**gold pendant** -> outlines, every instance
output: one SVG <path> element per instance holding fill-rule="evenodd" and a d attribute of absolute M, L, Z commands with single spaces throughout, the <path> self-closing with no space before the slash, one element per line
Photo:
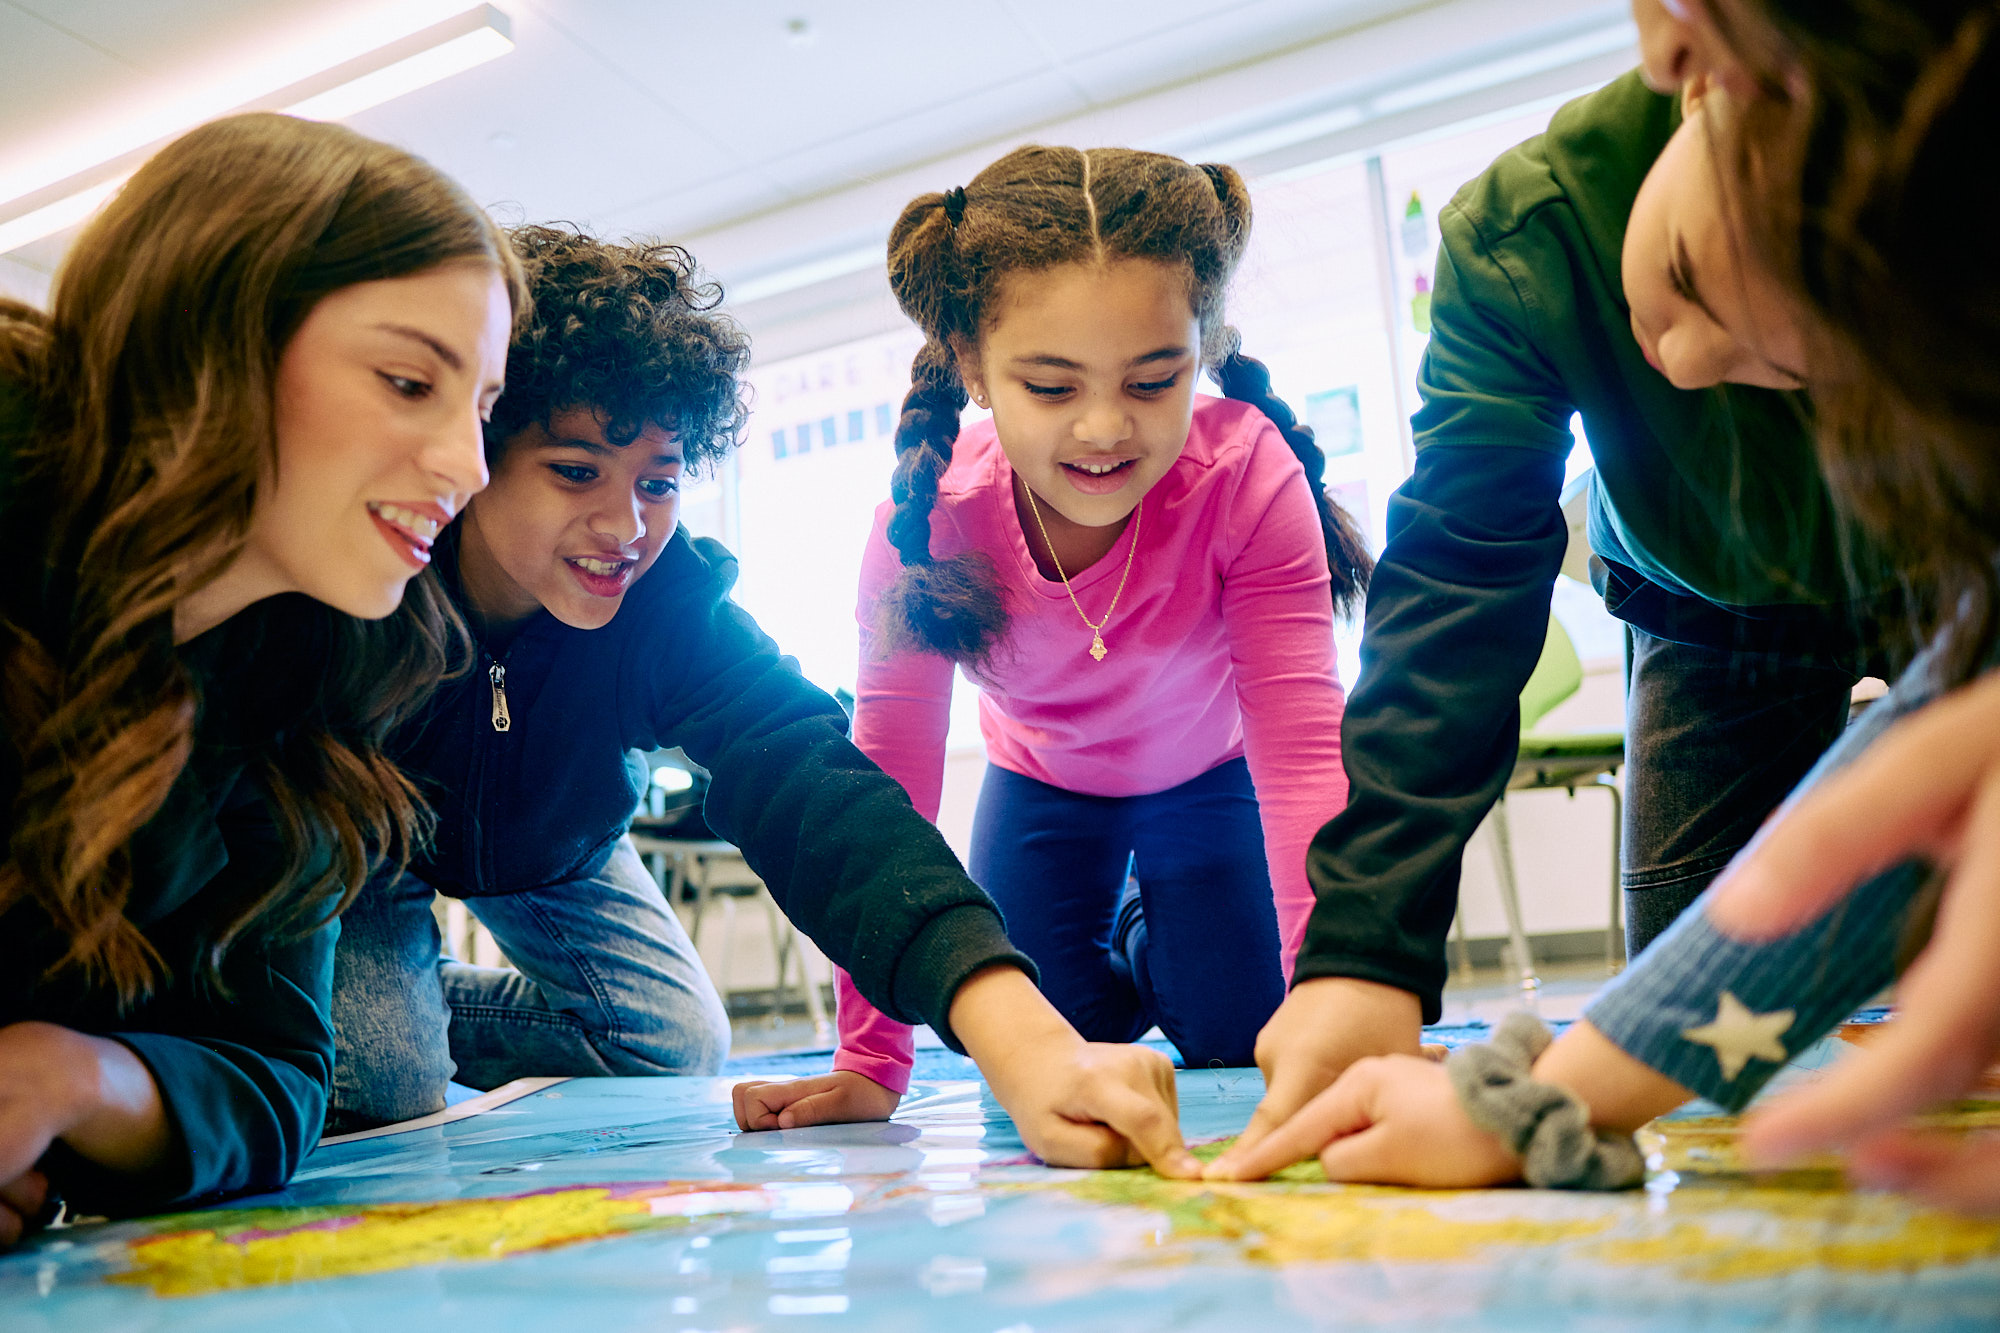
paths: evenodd
<path fill-rule="evenodd" d="M 1094 633 L 1093 642 L 1089 650 L 1091 656 L 1096 660 L 1101 662 L 1107 654 L 1108 650 L 1099 633 Z"/>

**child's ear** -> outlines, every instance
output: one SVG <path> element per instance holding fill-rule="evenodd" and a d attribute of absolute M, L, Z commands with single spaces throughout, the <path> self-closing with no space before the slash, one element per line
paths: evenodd
<path fill-rule="evenodd" d="M 1690 119 L 1700 111 L 1715 85 L 1710 74 L 1704 71 L 1696 74 L 1687 80 L 1682 89 L 1683 119 Z"/>
<path fill-rule="evenodd" d="M 984 379 L 976 347 L 962 337 L 954 335 L 948 340 L 961 383 L 970 398 L 983 406 L 988 400 Z"/>

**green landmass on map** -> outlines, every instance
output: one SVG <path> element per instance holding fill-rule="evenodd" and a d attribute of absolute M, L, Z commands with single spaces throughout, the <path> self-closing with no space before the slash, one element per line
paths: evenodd
<path fill-rule="evenodd" d="M 1313 1158 L 1286 1167 L 1272 1174 L 1268 1179 L 1273 1182 L 1292 1183 L 1328 1183 L 1323 1167 L 1317 1159 Z M 1218 1158 L 1238 1141 L 1238 1135 L 1190 1146 L 1190 1152 L 1199 1160 L 1206 1163 Z"/>

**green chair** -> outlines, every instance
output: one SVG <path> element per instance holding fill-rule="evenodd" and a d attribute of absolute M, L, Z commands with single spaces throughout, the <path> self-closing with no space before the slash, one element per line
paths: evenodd
<path fill-rule="evenodd" d="M 1589 786 L 1606 791 L 1612 802 L 1612 833 L 1610 919 L 1606 943 L 1607 965 L 1617 967 L 1622 946 L 1622 900 L 1619 877 L 1622 801 L 1614 778 L 1625 759 L 1625 739 L 1622 732 L 1545 732 L 1536 728 L 1555 708 L 1576 694 L 1584 680 L 1581 662 L 1569 635 L 1552 615 L 1543 652 L 1520 697 L 1521 738 L 1517 759 L 1506 792 L 1562 788 L 1573 798 L 1579 788 Z M 1493 859 L 1514 958 L 1523 992 L 1532 998 L 1540 984 L 1524 928 L 1504 792 L 1489 816 Z M 1462 914 L 1458 922 L 1457 943 L 1461 971 L 1471 970 Z"/>

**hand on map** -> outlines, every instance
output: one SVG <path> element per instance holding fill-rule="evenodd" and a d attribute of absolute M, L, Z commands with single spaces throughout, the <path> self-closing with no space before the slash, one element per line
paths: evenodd
<path fill-rule="evenodd" d="M 1287 1122 L 1357 1060 L 1367 1056 L 1420 1053 L 1422 1012 L 1416 996 L 1396 988 L 1354 978 L 1317 978 L 1298 983 L 1259 1034 L 1254 1054 L 1268 1088 L 1243 1135 L 1223 1161 L 1232 1161 Z M 1309 1157 L 1315 1149 L 1298 1154 Z"/>
<path fill-rule="evenodd" d="M 997 1101 L 1009 1113 L 1026 1146 L 1049 1165 L 1088 1168 L 1112 1168 L 1149 1164 L 1162 1176 L 1192 1180 L 1201 1174 L 1201 1163 L 1188 1152 L 1180 1135 L 1175 1077 L 1171 1062 L 1161 1052 L 1137 1045 L 1085 1042 L 1018 968 L 998 965 L 980 971 L 958 988 L 949 1015 L 951 1027 L 985 1076 Z"/>
<path fill-rule="evenodd" d="M 1743 1148 L 1759 1164 L 1779 1165 L 1820 1149 L 1851 1146 L 1855 1173 L 1863 1180 L 1959 1208 L 2000 1209 L 2000 1143 L 1976 1140 L 1949 1151 L 1902 1130 L 1910 1115 L 1967 1091 L 2000 1048 L 2000 838 L 2000 675 L 1990 675 L 1897 722 L 1861 757 L 1782 809 L 1718 883 L 1706 907 L 1717 929 L 1740 939 L 1779 938 L 1823 914 L 1873 874 L 1913 857 L 1927 858 L 1948 875 L 1931 940 L 1897 985 L 1898 1018 L 1882 1035 L 1815 1083 L 1775 1098 L 1748 1121 Z"/>
<path fill-rule="evenodd" d="M 171 1147 L 175 1134 L 152 1074 L 128 1045 L 48 1023 L 29 1021 L 0 1027 L 0 1246 L 19 1238 L 19 1225 L 41 1208 L 47 1185 L 33 1168 L 57 1138 L 84 1158 L 113 1171 L 138 1172 L 155 1167 Z"/>
<path fill-rule="evenodd" d="M 1284 1123 L 1247 1150 L 1239 1143 L 1207 1167 L 1205 1177 L 1212 1180 L 1257 1180 L 1297 1161 L 1318 1155 L 1329 1180 L 1446 1188 L 1477 1188 L 1518 1180 L 1521 1160 L 1492 1135 L 1475 1127 L 1464 1111 L 1442 1063 L 1421 1056 L 1389 1055 L 1361 1059 Z"/>
<path fill-rule="evenodd" d="M 802 1128 L 810 1125 L 888 1120 L 901 1100 L 902 1095 L 854 1071 L 838 1070 L 831 1073 L 796 1080 L 752 1081 L 735 1085 L 732 1092 L 736 1122 L 742 1131 Z"/>
<path fill-rule="evenodd" d="M 0 1028 L 0 1250 L 17 1243 L 40 1211 L 47 1195 L 47 1179 L 34 1167 L 48 1147 L 67 1127 L 73 1098 L 67 1087 L 70 1074 L 51 1035 L 63 1031 L 43 1023 L 19 1023 Z"/>

